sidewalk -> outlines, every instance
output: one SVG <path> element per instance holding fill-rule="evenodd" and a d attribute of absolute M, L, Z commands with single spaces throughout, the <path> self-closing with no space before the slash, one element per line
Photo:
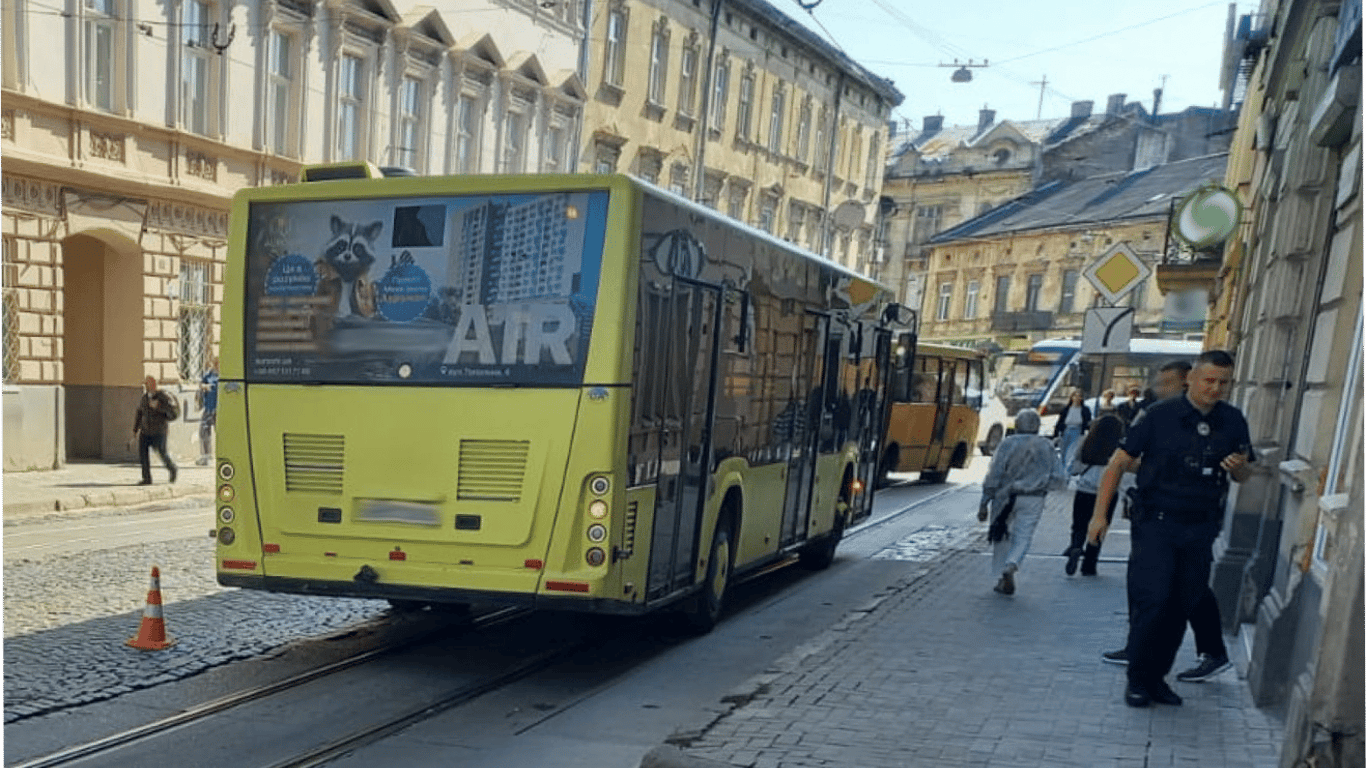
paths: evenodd
<path fill-rule="evenodd" d="M 1013 597 L 996 595 L 985 536 L 927 565 L 909 563 L 905 580 L 807 645 L 792 652 L 724 699 L 733 708 L 699 730 L 677 733 L 642 759 L 641 768 L 694 768 L 732 766 L 763 768 L 888 768 L 905 766 L 1074 767 L 1272 768 L 1277 765 L 1283 725 L 1251 703 L 1240 643 L 1225 637 L 1236 668 L 1202 684 L 1175 682 L 1175 673 L 1193 665 L 1195 654 L 1189 631 L 1169 680 L 1185 704 L 1134 709 L 1124 705 L 1125 668 L 1100 662 L 1100 652 L 1123 647 L 1126 629 L 1125 562 L 1128 552 L 1127 522 L 1115 521 L 1096 577 L 1065 576 L 1062 556 L 1070 523 L 1071 493 L 1052 493 Z M 943 499 L 974 516 L 978 488 L 969 485 Z"/>
<path fill-rule="evenodd" d="M 188 496 L 212 495 L 214 491 L 213 466 L 200 466 L 191 461 L 180 463 L 177 483 L 169 484 L 165 468 L 154 458 L 152 467 L 153 485 L 140 486 L 141 473 L 138 463 L 71 463 L 59 470 L 22 472 L 5 472 L 0 480 L 0 498 L 5 516 L 38 514 L 77 509 L 116 506 L 131 506 L 153 501 Z"/>

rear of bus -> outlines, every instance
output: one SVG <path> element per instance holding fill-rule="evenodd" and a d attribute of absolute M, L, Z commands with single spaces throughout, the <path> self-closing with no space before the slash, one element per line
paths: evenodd
<path fill-rule="evenodd" d="M 966 468 L 970 464 L 979 428 L 979 414 L 985 394 L 985 360 L 981 354 L 966 348 L 915 342 L 913 335 L 904 333 L 898 337 L 891 393 L 890 413 L 879 466 L 879 480 L 884 483 L 891 472 L 917 472 L 922 482 L 944 482 L 949 470 Z M 914 349 L 913 355 L 902 354 L 905 349 Z"/>
<path fill-rule="evenodd" d="M 617 602 L 622 589 L 607 576 L 624 482 L 612 472 L 625 437 L 630 343 L 623 343 L 623 314 L 635 285 L 625 254 L 636 208 L 631 187 L 620 177 L 485 177 L 342 180 L 243 190 L 234 204 L 224 306 L 217 470 L 217 574 L 222 585 L 292 593 L 382 598 L 393 601 L 529 603 L 560 596 L 582 605 Z"/>

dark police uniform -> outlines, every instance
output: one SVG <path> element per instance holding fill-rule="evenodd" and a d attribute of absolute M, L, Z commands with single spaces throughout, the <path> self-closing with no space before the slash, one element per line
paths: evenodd
<path fill-rule="evenodd" d="M 1188 617 L 1207 588 L 1212 558 L 1211 546 L 1219 531 L 1229 479 L 1219 462 L 1232 453 L 1243 451 L 1252 461 L 1248 424 L 1238 408 L 1221 401 L 1207 415 L 1202 413 L 1183 395 L 1152 404 L 1130 427 L 1119 447 L 1132 457 L 1143 458 L 1138 470 L 1131 519 L 1131 552 L 1127 573 L 1130 620 L 1128 677 L 1132 686 L 1159 686 L 1175 661 Z"/>

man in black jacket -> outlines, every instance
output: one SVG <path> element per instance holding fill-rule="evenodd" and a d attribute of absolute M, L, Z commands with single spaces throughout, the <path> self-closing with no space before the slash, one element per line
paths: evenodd
<path fill-rule="evenodd" d="M 169 472 L 170 482 L 175 483 L 177 476 L 177 468 L 167 451 L 168 423 L 178 417 L 179 409 L 174 399 L 164 392 L 159 391 L 155 377 L 147 376 L 144 383 L 145 391 L 141 398 L 136 412 L 133 432 L 138 441 L 138 449 L 142 475 L 141 485 L 152 484 L 149 451 L 155 449 Z"/>

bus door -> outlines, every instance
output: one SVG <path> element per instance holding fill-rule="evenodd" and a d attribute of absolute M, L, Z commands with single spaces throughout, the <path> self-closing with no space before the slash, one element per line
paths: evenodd
<path fill-rule="evenodd" d="M 876 487 L 879 466 L 890 416 L 890 390 L 892 378 L 892 332 L 889 328 L 865 324 L 863 332 L 873 334 L 873 358 L 864 363 L 865 368 L 871 368 L 871 376 L 865 371 L 865 380 L 857 395 L 860 454 L 857 475 L 867 490 Z M 850 520 L 857 521 L 871 514 L 873 493 L 863 493 L 854 497 Z"/>
<path fill-rule="evenodd" d="M 834 402 L 838 396 L 839 339 L 829 337 L 830 325 L 829 317 L 809 313 L 802 316 L 802 325 L 793 353 L 792 396 L 798 405 L 792 427 L 789 447 L 786 486 L 779 545 L 785 546 L 797 542 L 807 529 L 811 496 L 814 483 L 818 446 L 823 434 L 835 430 Z M 829 359 L 831 341 L 834 341 L 834 365 L 822 365 L 822 352 Z M 834 377 L 822 373 L 835 371 Z"/>
<path fill-rule="evenodd" d="M 939 361 L 939 383 L 936 395 L 934 422 L 930 440 L 929 455 L 926 462 L 927 467 L 937 467 L 944 459 L 946 428 L 949 420 L 957 374 L 956 367 L 957 360 L 942 357 Z"/>
<path fill-rule="evenodd" d="M 720 288 L 674 276 L 668 294 L 662 297 L 661 328 L 656 329 L 656 338 L 666 344 L 659 440 L 660 456 L 646 598 L 660 597 L 691 585 L 699 548 L 700 524 L 710 472 L 712 431 L 721 311 Z"/>

